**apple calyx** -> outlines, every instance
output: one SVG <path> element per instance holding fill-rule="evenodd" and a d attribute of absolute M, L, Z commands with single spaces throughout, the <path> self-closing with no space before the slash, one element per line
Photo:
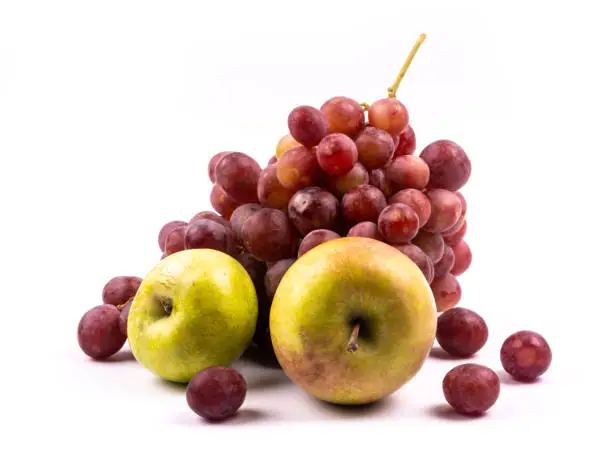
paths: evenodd
<path fill-rule="evenodd" d="M 172 313 L 173 307 L 172 299 L 171 298 L 163 297 L 159 297 L 159 302 L 161 306 L 164 311 L 168 316 Z"/>
<path fill-rule="evenodd" d="M 357 351 L 358 347 L 357 340 L 359 333 L 360 325 L 358 322 L 353 328 L 346 347 L 347 351 L 352 353 L 353 352 Z"/>

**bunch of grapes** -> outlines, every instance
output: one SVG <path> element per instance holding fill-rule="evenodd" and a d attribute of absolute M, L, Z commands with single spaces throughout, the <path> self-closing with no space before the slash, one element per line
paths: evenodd
<path fill-rule="evenodd" d="M 466 271 L 471 262 L 470 248 L 463 239 L 467 230 L 465 198 L 458 190 L 468 182 L 472 164 L 463 149 L 453 141 L 439 140 L 428 145 L 415 157 L 416 139 L 406 107 L 395 97 L 381 99 L 368 106 L 347 97 L 332 97 L 320 107 L 298 106 L 288 116 L 288 133 L 279 140 L 275 155 L 263 169 L 255 160 L 241 152 L 223 151 L 210 158 L 208 169 L 209 178 L 213 183 L 210 200 L 214 210 L 197 213 L 189 222 L 173 221 L 165 225 L 159 233 L 159 245 L 165 256 L 185 249 L 209 248 L 228 253 L 241 262 L 251 276 L 258 293 L 260 309 L 259 321 L 254 343 L 259 348 L 271 350 L 268 328 L 270 304 L 279 282 L 296 259 L 321 243 L 345 236 L 361 236 L 385 242 L 402 252 L 420 268 L 431 287 L 440 313 L 456 306 L 461 297 L 461 288 L 456 277 Z"/>

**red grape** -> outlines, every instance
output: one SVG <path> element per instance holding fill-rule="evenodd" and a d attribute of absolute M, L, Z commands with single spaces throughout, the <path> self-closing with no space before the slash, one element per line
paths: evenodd
<path fill-rule="evenodd" d="M 162 252 L 165 250 L 165 244 L 167 236 L 173 229 L 179 226 L 186 226 L 188 222 L 177 220 L 171 221 L 165 224 L 161 229 L 158 235 L 158 244 Z"/>
<path fill-rule="evenodd" d="M 426 187 L 429 181 L 429 168 L 425 162 L 418 157 L 410 156 L 402 156 L 394 159 L 386 168 L 386 177 L 393 193 L 407 188 L 422 189 Z"/>
<path fill-rule="evenodd" d="M 343 218 L 350 224 L 355 224 L 364 221 L 372 221 L 377 222 L 379 214 L 387 205 L 384 195 L 380 190 L 370 185 L 360 185 L 350 190 L 343 196 L 341 205 Z"/>
<path fill-rule="evenodd" d="M 245 269 L 251 278 L 255 287 L 258 291 L 263 286 L 264 282 L 264 277 L 267 270 L 266 264 L 256 258 L 251 254 L 247 252 L 242 252 L 237 258 L 237 259 Z"/>
<path fill-rule="evenodd" d="M 358 102 L 350 98 L 338 96 L 340 97 L 334 97 L 325 102 L 321 107 L 321 111 L 328 122 L 329 128 L 327 133 L 342 133 L 350 137 L 354 137 L 358 133 L 365 123 L 365 118 L 363 109 Z"/>
<path fill-rule="evenodd" d="M 288 216 L 295 228 L 304 236 L 313 230 L 322 228 L 329 229 L 334 229 L 338 217 L 339 203 L 337 198 L 329 192 L 319 187 L 309 187 L 296 192 L 289 202 L 288 209 Z"/>
<path fill-rule="evenodd" d="M 448 372 L 443 381 L 443 392 L 447 401 L 458 413 L 469 416 L 474 416 L 482 414 L 493 406 L 499 397 L 500 389 L 500 382 L 499 378 L 495 372 L 489 368 L 478 364 L 467 363 L 455 367 Z"/>
<path fill-rule="evenodd" d="M 277 166 L 276 172 L 279 183 L 288 190 L 295 191 L 301 188 L 314 185 L 318 181 L 322 174 L 316 155 L 309 149 L 303 146 L 299 146 L 286 151 L 276 164 Z"/>
<path fill-rule="evenodd" d="M 467 204 L 463 195 L 459 192 L 453 193 L 459 198 L 461 205 L 461 211 L 460 216 L 456 223 L 453 226 L 441 233 L 443 237 L 446 236 L 451 235 L 455 233 L 463 226 L 467 209 Z"/>
<path fill-rule="evenodd" d="M 293 258 L 289 258 L 280 260 L 271 265 L 267 270 L 264 281 L 265 281 L 265 287 L 267 296 L 272 300 L 279 285 L 283 277 L 288 270 L 293 264 L 296 260 Z"/>
<path fill-rule="evenodd" d="M 243 204 L 237 208 L 232 214 L 230 218 L 230 226 L 233 232 L 239 241 L 241 243 L 243 239 L 242 234 L 242 227 L 245 221 L 257 211 L 263 207 L 259 204 Z"/>
<path fill-rule="evenodd" d="M 317 229 L 310 232 L 304 237 L 299 246 L 298 251 L 298 257 L 300 257 L 307 252 L 313 248 L 325 242 L 342 237 L 335 232 L 327 229 Z"/>
<path fill-rule="evenodd" d="M 214 366 L 203 370 L 194 375 L 187 386 L 186 394 L 188 406 L 198 415 L 210 421 L 221 421 L 233 416 L 242 405 L 245 399 L 247 390 L 247 384 L 243 376 L 236 369 L 220 366 Z"/>
<path fill-rule="evenodd" d="M 464 238 L 467 231 L 467 222 L 464 218 L 460 227 L 454 232 L 450 234 L 444 233 L 443 236 L 444 241 L 450 246 L 453 247 L 455 246 Z"/>
<path fill-rule="evenodd" d="M 252 215 L 245 221 L 242 227 L 243 242 L 247 250 L 257 258 L 264 261 L 276 261 L 285 258 L 290 258 L 295 255 L 297 246 L 297 238 L 289 220 L 285 214 L 280 210 L 268 208 L 263 208 Z"/>
<path fill-rule="evenodd" d="M 453 249 L 449 246 L 445 244 L 442 258 L 436 263 L 434 268 L 436 277 L 440 277 L 444 276 L 450 272 L 453 268 L 455 261 L 455 257 Z"/>
<path fill-rule="evenodd" d="M 213 208 L 227 220 L 231 217 L 231 215 L 236 208 L 240 205 L 240 203 L 228 195 L 226 191 L 219 185 L 215 184 L 211 190 L 210 201 Z"/>
<path fill-rule="evenodd" d="M 272 159 L 278 160 L 286 150 L 302 145 L 294 139 L 291 134 L 287 134 L 280 139 L 277 145 L 276 150 L 276 154 Z"/>
<path fill-rule="evenodd" d="M 409 117 L 407 109 L 400 101 L 395 98 L 385 98 L 375 102 L 368 108 L 368 120 L 370 125 L 388 132 L 393 136 L 399 135 L 409 122 Z"/>
<path fill-rule="evenodd" d="M 460 146 L 453 142 L 448 140 L 439 140 L 430 144 L 421 152 L 420 157 L 428 164 L 430 171 L 430 178 L 429 187 L 436 188 L 446 189 L 450 191 L 456 191 L 466 184 L 471 174 L 471 163 L 465 152 Z"/>
<path fill-rule="evenodd" d="M 368 126 L 361 131 L 355 139 L 355 143 L 357 148 L 359 161 L 369 170 L 384 168 L 392 157 L 395 148 L 394 141 L 389 133 L 376 127 Z"/>
<path fill-rule="evenodd" d="M 216 179 L 215 170 L 218 163 L 225 155 L 230 153 L 232 151 L 224 151 L 216 154 L 211 158 L 208 164 L 208 171 L 209 177 L 212 183 L 216 183 Z"/>
<path fill-rule="evenodd" d="M 321 168 L 327 173 L 331 175 L 343 175 L 349 172 L 353 167 L 357 161 L 358 155 L 357 148 L 354 141 L 346 135 L 339 133 L 333 133 L 324 137 L 319 144 L 316 151 L 316 157 Z"/>
<path fill-rule="evenodd" d="M 455 262 L 451 272 L 453 274 L 456 276 L 463 274 L 470 266 L 472 261 L 472 254 L 471 250 L 466 241 L 460 240 L 453 248 L 455 258 Z"/>
<path fill-rule="evenodd" d="M 257 184 L 261 171 L 260 167 L 255 160 L 245 154 L 238 152 L 232 152 L 223 156 L 216 165 L 215 172 L 216 183 L 220 185 L 227 193 L 230 196 L 237 201 L 242 203 L 257 202 Z"/>
<path fill-rule="evenodd" d="M 185 250 L 185 233 L 188 226 L 180 226 L 173 229 L 167 236 L 165 245 L 164 256 L 167 256 L 180 251 Z"/>
<path fill-rule="evenodd" d="M 311 148 L 317 145 L 328 132 L 328 124 L 327 120 L 321 111 L 311 106 L 298 106 L 290 112 L 288 119 L 288 123 L 289 131 L 295 140 L 304 146 Z"/>
<path fill-rule="evenodd" d="M 403 245 L 395 245 L 394 247 L 400 251 L 414 262 L 420 269 L 429 284 L 434 280 L 434 264 L 427 254 L 421 249 L 415 245 L 411 244 L 405 244 Z"/>
<path fill-rule="evenodd" d="M 513 377 L 517 380 L 527 382 L 536 380 L 540 376 L 547 371 L 552 361 L 552 352 L 550 347 L 546 340 L 538 333 L 526 330 L 514 333 L 505 340 L 501 348 L 500 356 L 503 368 Z"/>
<path fill-rule="evenodd" d="M 415 151 L 416 147 L 416 139 L 414 131 L 412 127 L 408 124 L 404 130 L 399 134 L 399 138 L 394 153 L 394 157 L 397 157 L 407 155 L 413 155 Z"/>
<path fill-rule="evenodd" d="M 105 285 L 102 292 L 102 299 L 104 304 L 108 304 L 116 306 L 122 306 L 135 296 L 142 282 L 141 277 L 131 276 L 117 276 L 109 280 Z"/>
<path fill-rule="evenodd" d="M 382 210 L 378 218 L 378 228 L 385 241 L 391 244 L 408 244 L 416 235 L 419 228 L 419 221 L 418 216 L 412 208 L 404 204 L 398 203 L 389 205 Z"/>
<path fill-rule="evenodd" d="M 431 205 L 427 196 L 417 189 L 403 189 L 396 193 L 388 200 L 389 204 L 402 203 L 412 208 L 417 214 L 419 218 L 419 226 L 422 227 L 427 223 L 431 214 Z"/>
<path fill-rule="evenodd" d="M 431 215 L 424 229 L 430 232 L 440 233 L 448 230 L 456 224 L 460 217 L 462 208 L 460 199 L 453 193 L 447 190 L 441 189 L 432 189 L 427 192 L 427 197 L 429 198 L 431 206 Z"/>
<path fill-rule="evenodd" d="M 236 242 L 232 230 L 214 221 L 207 219 L 203 219 L 194 222 L 188 226 L 185 232 L 185 249 L 212 249 L 232 255 L 236 255 Z"/>
<path fill-rule="evenodd" d="M 472 356 L 480 350 L 485 344 L 488 338 L 488 329 L 487 325 L 482 317 L 473 311 L 463 308 L 457 307 L 443 313 L 438 317 L 436 335 L 437 340 L 441 347 L 451 356 L 461 358 L 466 358 Z"/>
<path fill-rule="evenodd" d="M 268 164 L 268 165 L 272 165 L 277 163 L 278 159 L 274 156 L 273 156 L 269 159 Z"/>
<path fill-rule="evenodd" d="M 364 184 L 368 184 L 369 180 L 369 174 L 363 165 L 357 162 L 349 172 L 343 175 L 335 176 L 328 176 L 328 188 L 335 194 L 339 196 L 343 195 L 352 188 Z"/>
<path fill-rule="evenodd" d="M 385 169 L 377 169 L 371 171 L 369 177 L 369 184 L 381 190 L 385 196 L 385 197 L 389 197 L 393 193 L 390 182 L 389 183 Z"/>
<path fill-rule="evenodd" d="M 436 277 L 431 284 L 431 288 L 435 299 L 438 312 L 443 312 L 455 307 L 460 301 L 462 293 L 460 284 L 453 274 L 449 273 L 440 278 Z"/>
<path fill-rule="evenodd" d="M 126 337 L 121 331 L 119 318 L 121 313 L 116 306 L 109 304 L 104 304 L 94 307 L 85 313 L 78 324 L 77 335 L 79 345 L 85 354 L 95 359 L 103 359 L 108 357 L 119 351 L 126 341 Z"/>
<path fill-rule="evenodd" d="M 188 224 L 192 224 L 194 222 L 199 220 L 206 219 L 214 221 L 228 228 L 231 228 L 229 221 L 222 217 L 216 213 L 211 211 L 203 211 L 199 212 L 192 217 L 188 223 Z"/>
<path fill-rule="evenodd" d="M 277 164 L 273 164 L 267 166 L 262 172 L 259 179 L 257 191 L 259 201 L 263 206 L 273 208 L 284 210 L 287 206 L 289 201 L 294 192 L 282 186 L 277 177 Z"/>
<path fill-rule="evenodd" d="M 420 231 L 412 241 L 412 243 L 420 248 L 431 258 L 434 265 L 442 259 L 444 252 L 445 244 L 443 238 L 438 234 L 434 234 L 423 231 Z"/>
<path fill-rule="evenodd" d="M 129 313 L 132 305 L 132 300 L 128 302 L 120 308 L 119 325 L 120 330 L 123 335 L 127 337 L 127 329 Z"/>
<path fill-rule="evenodd" d="M 385 241 L 378 230 L 378 226 L 375 222 L 365 221 L 357 224 L 352 227 L 348 232 L 347 236 L 354 237 L 364 237 L 373 239 L 381 241 Z"/>

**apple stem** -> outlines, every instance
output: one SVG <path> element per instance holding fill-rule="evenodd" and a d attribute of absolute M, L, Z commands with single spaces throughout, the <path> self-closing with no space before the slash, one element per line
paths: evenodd
<path fill-rule="evenodd" d="M 419 37 L 405 61 L 401 69 L 392 86 L 388 88 L 388 98 L 396 98 L 396 92 L 407 70 L 419 49 L 426 37 L 426 34 L 422 33 Z"/>
<path fill-rule="evenodd" d="M 360 324 L 356 324 L 353 328 L 346 348 L 348 352 L 353 352 L 357 351 L 358 347 L 357 340 L 359 332 L 360 326 Z"/>

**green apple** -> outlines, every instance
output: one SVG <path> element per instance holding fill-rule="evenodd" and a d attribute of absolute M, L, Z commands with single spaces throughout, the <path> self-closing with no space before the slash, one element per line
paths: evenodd
<path fill-rule="evenodd" d="M 226 366 L 239 357 L 249 344 L 254 333 L 257 317 L 257 298 L 254 286 L 247 272 L 240 263 L 225 253 L 210 249 L 191 249 L 172 254 L 160 261 L 144 278 L 133 301 L 128 318 L 128 340 L 135 358 L 145 367 L 155 374 L 170 381 L 186 383 L 199 371 L 210 366 Z"/>
<path fill-rule="evenodd" d="M 270 329 L 273 346 L 281 366 L 290 379 L 307 392 L 324 401 L 340 404 L 364 404 L 376 401 L 396 391 L 417 374 L 428 355 L 435 337 L 437 319 L 435 301 L 429 285 L 417 265 L 398 250 L 382 242 L 367 238 L 347 237 L 326 242 L 312 249 L 296 261 L 283 277 L 274 297 L 270 315 Z"/>

